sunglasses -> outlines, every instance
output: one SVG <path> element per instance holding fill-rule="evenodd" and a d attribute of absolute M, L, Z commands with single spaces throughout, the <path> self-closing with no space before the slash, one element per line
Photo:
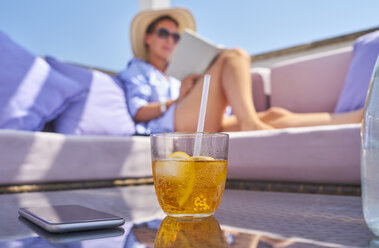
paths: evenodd
<path fill-rule="evenodd" d="M 155 31 L 155 32 L 158 36 L 159 38 L 166 39 L 170 36 L 172 36 L 173 39 L 176 44 L 178 42 L 180 38 L 180 34 L 178 33 L 170 33 L 167 29 L 163 28 L 161 28 Z"/>

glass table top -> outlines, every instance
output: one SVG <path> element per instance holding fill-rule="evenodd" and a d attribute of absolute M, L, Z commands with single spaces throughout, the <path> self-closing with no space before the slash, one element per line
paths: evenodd
<path fill-rule="evenodd" d="M 372 234 L 365 225 L 362 214 L 360 197 L 346 196 L 270 192 L 238 190 L 226 190 L 221 204 L 214 217 L 202 220 L 192 221 L 167 218 L 161 210 L 155 195 L 153 186 L 136 186 L 131 187 L 75 190 L 0 195 L 0 247 L 154 247 L 193 247 L 366 247 L 371 242 L 375 242 Z M 18 216 L 17 210 L 21 207 L 44 206 L 51 205 L 67 204 L 78 204 L 123 217 L 127 222 L 120 228 L 62 234 L 51 234 Z"/>
<path fill-rule="evenodd" d="M 139 223 L 127 222 L 122 227 L 95 230 L 91 231 L 72 232 L 59 234 L 50 233 L 46 231 L 20 216 L 18 220 L 33 231 L 36 235 L 30 237 L 7 241 L 0 242 L 0 247 L 63 247 L 122 247 L 126 248 L 141 247 L 155 247 L 159 248 L 168 247 L 226 247 L 330 247 L 331 244 L 320 242 L 313 242 L 292 238 L 276 237 L 272 235 L 220 225 L 216 217 L 213 216 L 205 218 L 191 220 L 166 217 L 162 220 L 156 219 Z"/>

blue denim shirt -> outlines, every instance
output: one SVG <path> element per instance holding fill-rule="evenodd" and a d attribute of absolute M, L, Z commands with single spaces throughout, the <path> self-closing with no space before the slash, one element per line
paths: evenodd
<path fill-rule="evenodd" d="M 119 73 L 119 78 L 123 81 L 126 91 L 127 104 L 130 113 L 133 118 L 141 107 L 153 102 L 159 102 L 177 99 L 179 95 L 181 82 L 173 77 L 167 77 L 160 71 L 150 64 L 136 58 L 133 58 L 128 64 L 126 69 Z M 164 132 L 174 132 L 174 115 L 176 106 L 174 103 L 162 116 L 147 122 L 140 122 L 136 123 L 136 132 L 139 134 L 146 134 Z"/>

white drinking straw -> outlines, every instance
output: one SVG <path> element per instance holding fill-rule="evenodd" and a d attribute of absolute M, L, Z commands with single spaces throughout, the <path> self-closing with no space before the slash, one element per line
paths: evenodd
<path fill-rule="evenodd" d="M 195 139 L 194 150 L 193 157 L 200 156 L 201 149 L 201 145 L 202 133 L 204 130 L 204 125 L 206 112 L 208 95 L 211 76 L 209 74 L 205 74 L 204 79 L 202 94 L 200 109 L 197 128 L 197 133 Z"/>

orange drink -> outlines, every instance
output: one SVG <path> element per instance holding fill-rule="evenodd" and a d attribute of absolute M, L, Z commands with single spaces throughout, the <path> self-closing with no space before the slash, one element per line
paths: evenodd
<path fill-rule="evenodd" d="M 202 247 L 229 247 L 225 239 L 219 224 L 216 218 L 212 216 L 205 218 L 197 219 L 193 221 L 182 220 L 168 216 L 162 221 L 155 239 L 155 243 L 154 247 L 156 248 L 179 247 L 183 248 Z"/>
<path fill-rule="evenodd" d="M 215 212 L 221 201 L 224 190 L 227 172 L 227 161 L 223 160 L 218 160 L 197 158 L 189 160 L 177 159 L 157 161 L 153 161 L 154 184 L 158 200 L 164 212 L 172 216 L 183 216 L 187 215 L 208 216 Z"/>
<path fill-rule="evenodd" d="M 227 174 L 227 159 L 224 155 L 219 158 L 215 158 L 209 155 L 217 155 L 208 152 L 204 155 L 192 157 L 187 153 L 183 151 L 174 151 L 167 156 L 159 156 L 154 159 L 154 153 L 152 164 L 154 183 L 156 194 L 160 205 L 163 211 L 170 216 L 177 217 L 204 217 L 212 215 L 217 209 L 221 201 L 224 191 Z M 180 146 L 175 146 L 180 150 Z M 209 150 L 213 150 L 214 146 L 213 147 Z"/>

